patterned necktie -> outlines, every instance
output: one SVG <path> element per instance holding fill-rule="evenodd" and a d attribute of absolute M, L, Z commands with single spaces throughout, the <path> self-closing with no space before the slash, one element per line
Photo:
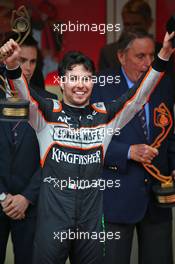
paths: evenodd
<path fill-rule="evenodd" d="M 149 141 L 149 137 L 147 125 L 146 118 L 145 108 L 143 108 L 138 114 L 139 119 L 143 130 L 144 135 L 147 141 Z"/>

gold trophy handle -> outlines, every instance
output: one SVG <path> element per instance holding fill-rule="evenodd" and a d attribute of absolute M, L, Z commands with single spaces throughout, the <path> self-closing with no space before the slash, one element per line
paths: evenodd
<path fill-rule="evenodd" d="M 17 10 L 13 10 L 11 20 L 11 25 L 12 31 L 13 31 L 18 34 L 18 39 L 17 37 L 16 42 L 18 42 L 19 45 L 21 45 L 25 39 L 26 39 L 30 32 L 31 28 L 30 21 L 30 17 L 25 6 L 20 6 Z M 22 38 L 21 33 L 25 33 L 23 37 Z M 18 16 L 16 19 L 15 16 Z"/>

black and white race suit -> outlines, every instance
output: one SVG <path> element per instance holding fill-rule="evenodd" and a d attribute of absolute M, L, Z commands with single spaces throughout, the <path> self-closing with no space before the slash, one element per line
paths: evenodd
<path fill-rule="evenodd" d="M 20 68 L 12 71 L 7 70 L 7 75 L 10 84 L 18 90 L 20 97 L 30 100 L 30 121 L 37 134 L 40 146 L 40 153 L 43 170 L 43 177 L 40 195 L 38 217 L 38 223 L 36 233 L 34 255 L 34 264 L 63 264 L 69 255 L 71 263 L 80 264 L 95 264 L 99 263 L 102 256 L 101 249 L 103 249 L 102 242 L 108 238 L 103 229 L 101 220 L 102 216 L 102 191 L 100 191 L 101 182 L 100 177 L 105 153 L 113 134 L 118 133 L 119 129 L 126 125 L 149 99 L 150 95 L 162 77 L 165 62 L 157 59 L 142 80 L 133 89 L 129 89 L 127 93 L 109 104 L 105 104 L 102 102 L 87 106 L 83 108 L 77 108 L 71 107 L 57 100 L 45 99 L 39 97 L 36 93 L 29 91 L 25 78 L 21 74 Z M 118 238 L 118 234 L 110 234 L 112 236 Z"/>

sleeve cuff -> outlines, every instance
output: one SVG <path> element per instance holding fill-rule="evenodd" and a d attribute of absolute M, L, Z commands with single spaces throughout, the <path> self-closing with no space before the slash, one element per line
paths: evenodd
<path fill-rule="evenodd" d="M 8 70 L 10 69 L 6 68 L 6 75 L 7 79 L 17 79 L 21 77 L 22 71 L 20 67 L 17 68 L 12 70 Z"/>
<path fill-rule="evenodd" d="M 158 53 L 158 58 L 159 58 L 164 61 L 169 61 L 169 59 L 166 59 L 162 58 Z"/>
<path fill-rule="evenodd" d="M 153 62 L 152 66 L 156 71 L 163 72 L 166 70 L 167 65 L 169 61 L 168 59 L 168 61 L 161 59 L 158 55 Z"/>
<path fill-rule="evenodd" d="M 37 198 L 33 195 L 32 196 L 29 192 L 25 191 L 22 193 L 20 194 L 22 195 L 28 200 L 29 200 L 32 205 L 36 203 Z"/>

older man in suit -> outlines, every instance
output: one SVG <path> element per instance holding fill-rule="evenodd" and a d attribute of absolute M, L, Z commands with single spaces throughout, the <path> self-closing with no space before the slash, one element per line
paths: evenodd
<path fill-rule="evenodd" d="M 1 200 L 0 213 L 0 264 L 4 264 L 7 243 L 10 231 L 11 233 L 15 258 L 15 264 L 32 264 L 32 254 L 33 242 L 35 231 L 36 217 L 37 201 L 40 185 L 40 181 L 41 177 L 40 172 L 40 157 L 38 141 L 35 132 L 29 123 L 19 122 L 0 122 L 0 196 Z M 21 68 L 28 82 L 30 82 L 36 67 L 37 55 L 37 44 L 31 35 L 27 37 L 21 48 Z M 44 97 L 56 99 L 56 95 L 50 93 L 37 87 L 33 87 L 37 93 Z"/>
<path fill-rule="evenodd" d="M 125 4 L 122 9 L 122 14 L 121 12 L 123 22 L 123 26 L 126 30 L 129 27 L 137 27 L 142 28 L 146 31 L 148 32 L 153 22 L 151 9 L 149 5 L 146 1 L 134 0 L 130 1 L 130 0 Z M 101 49 L 99 59 L 99 69 L 100 71 L 104 70 L 108 68 L 112 68 L 117 69 L 118 65 L 117 53 L 118 47 L 118 42 L 116 41 L 114 42 L 106 45 Z M 161 44 L 156 43 L 156 52 L 160 51 L 161 45 Z"/>
<path fill-rule="evenodd" d="M 107 180 L 113 180 L 118 179 L 120 182 L 120 188 L 107 188 L 104 192 L 104 200 L 105 230 L 108 232 L 120 232 L 120 240 L 106 240 L 106 254 L 104 259 L 104 263 L 113 264 L 129 264 L 134 230 L 136 229 L 137 233 L 139 248 L 139 264 L 152 264 L 156 263 L 163 264 L 173 264 L 172 251 L 172 218 L 171 209 L 167 208 L 161 208 L 156 205 L 153 196 L 152 187 L 156 182 L 147 171 L 143 168 L 142 163 L 146 161 L 143 157 L 143 153 L 161 132 L 160 128 L 155 127 L 153 116 L 154 109 L 162 103 L 164 103 L 173 116 L 173 105 L 174 101 L 171 81 L 168 77 L 164 77 L 151 98 L 148 104 L 136 115 L 134 119 L 123 128 L 119 136 L 114 136 L 108 148 L 104 164 L 103 177 Z M 112 76 L 114 81 L 117 75 L 120 75 L 120 83 L 111 82 L 102 87 L 98 84 L 95 85 L 92 101 L 101 101 L 108 102 L 120 96 L 126 91 L 131 88 L 147 70 L 152 61 L 154 52 L 154 43 L 152 38 L 146 31 L 133 29 L 123 32 L 118 42 L 118 57 L 121 66 L 117 69 L 110 70 L 100 73 L 104 76 Z M 147 162 L 153 162 L 160 170 L 163 175 L 170 175 L 175 167 L 175 158 L 174 137 L 171 131 L 159 149 L 159 155 L 154 159 L 147 157 Z"/>

